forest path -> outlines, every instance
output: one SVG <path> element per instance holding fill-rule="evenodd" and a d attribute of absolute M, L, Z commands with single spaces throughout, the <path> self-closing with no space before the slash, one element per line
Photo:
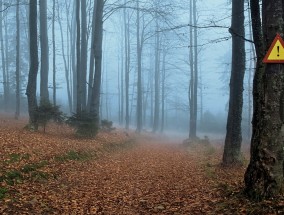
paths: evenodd
<path fill-rule="evenodd" d="M 57 199 L 65 199 L 65 209 L 74 211 L 78 214 L 156 214 L 207 214 L 211 210 L 210 206 L 211 202 L 211 190 L 208 189 L 209 179 L 206 175 L 200 159 L 187 151 L 181 145 L 160 143 L 156 141 L 152 142 L 140 142 L 138 145 L 126 150 L 121 150 L 95 162 L 89 163 L 73 172 L 69 170 L 66 176 L 66 187 L 73 187 L 73 190 L 69 190 L 58 194 Z"/>

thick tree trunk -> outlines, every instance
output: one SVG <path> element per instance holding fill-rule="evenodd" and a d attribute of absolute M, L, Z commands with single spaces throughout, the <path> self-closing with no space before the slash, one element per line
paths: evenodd
<path fill-rule="evenodd" d="M 256 73 L 254 79 L 254 86 L 253 90 L 254 102 L 253 127 L 253 134 L 251 142 L 251 156 L 250 163 L 245 174 L 245 178 L 246 190 L 250 197 L 258 199 L 269 197 L 274 197 L 283 192 L 284 184 L 283 172 L 284 156 L 283 150 L 284 144 L 283 140 L 284 136 L 284 83 L 284 70 L 282 64 L 268 64 L 264 67 L 261 62 L 263 55 L 263 46 L 267 52 L 277 32 L 283 36 L 283 4 L 281 0 L 270 1 L 264 0 L 262 5 L 263 9 L 263 34 L 261 33 L 261 25 L 258 1 L 251 0 L 252 15 L 253 29 L 253 33 L 258 61 Z M 260 39 L 263 35 L 263 41 Z"/>
<path fill-rule="evenodd" d="M 38 57 L 37 36 L 37 1 L 33 0 L 29 0 L 29 17 L 30 39 L 30 68 L 29 72 L 27 88 L 26 93 L 28 101 L 28 109 L 30 121 L 30 125 L 31 129 L 33 129 L 37 130 L 38 126 L 37 121 L 37 113 L 36 115 L 37 107 L 37 101 L 36 94 L 37 84 L 38 62 Z"/>
<path fill-rule="evenodd" d="M 39 1 L 40 11 L 40 37 L 41 55 L 41 59 L 40 80 L 40 102 L 49 102 L 48 82 L 49 62 L 49 52 L 47 26 L 47 0 L 41 0 Z"/>
<path fill-rule="evenodd" d="M 94 122 L 97 127 L 99 126 L 100 118 L 100 98 L 102 71 L 102 51 L 103 29 L 103 15 L 104 1 L 102 0 L 97 0 L 96 11 L 96 22 L 95 26 L 96 26 L 94 38 L 94 46 L 95 68 L 95 72 L 93 86 L 92 97 L 90 105 L 90 112 L 92 119 L 93 117 Z"/>
<path fill-rule="evenodd" d="M 241 128 L 242 115 L 243 99 L 243 82 L 245 70 L 245 41 L 241 37 L 245 35 L 244 24 L 244 0 L 232 0 L 232 22 L 230 32 L 232 35 L 232 64 L 231 73 L 230 88 L 229 109 L 227 121 L 227 131 L 225 141 L 225 145 L 223 157 L 223 165 L 229 165 L 240 164 L 240 152 L 242 139 Z"/>
<path fill-rule="evenodd" d="M 17 0 L 16 15 L 16 26 L 17 31 L 16 36 L 16 107 L 15 118 L 18 119 L 20 115 L 20 27 L 19 10 L 19 6 L 20 2 L 21 1 Z"/>

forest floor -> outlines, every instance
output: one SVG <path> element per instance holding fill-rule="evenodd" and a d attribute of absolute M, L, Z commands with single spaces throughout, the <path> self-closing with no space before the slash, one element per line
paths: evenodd
<path fill-rule="evenodd" d="M 248 149 L 244 154 L 244 166 L 236 168 L 224 168 L 219 165 L 222 154 L 222 147 L 221 143 L 216 142 L 209 145 L 193 144 L 189 147 L 182 146 L 181 142 L 158 138 L 150 134 L 145 134 L 138 136 L 134 133 L 117 130 L 107 133 L 102 132 L 93 140 L 78 139 L 74 137 L 74 131 L 66 126 L 49 125 L 46 133 L 40 132 L 29 132 L 23 129 L 26 120 L 17 121 L 1 117 L 0 122 L 0 214 L 108 214 L 112 215 L 129 214 L 171 214 L 175 215 L 188 214 L 284 214 L 284 201 L 283 196 L 277 199 L 258 202 L 249 201 L 243 194 L 243 177 L 248 158 Z"/>

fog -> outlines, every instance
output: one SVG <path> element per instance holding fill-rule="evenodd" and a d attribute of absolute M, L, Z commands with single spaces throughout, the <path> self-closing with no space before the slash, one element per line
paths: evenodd
<path fill-rule="evenodd" d="M 159 55 L 159 108 L 158 131 L 177 136 L 187 137 L 189 130 L 189 115 L 190 111 L 188 95 L 190 80 L 190 58 L 189 1 L 140 1 L 140 31 L 144 32 L 142 59 L 143 130 L 151 132 L 153 127 L 155 95 L 154 89 L 155 54 L 157 35 L 159 33 L 160 44 L 158 49 Z M 197 29 L 198 73 L 199 71 L 197 97 L 197 131 L 200 136 L 208 136 L 220 139 L 224 138 L 228 109 L 229 83 L 231 68 L 231 37 L 229 30 L 231 19 L 231 5 L 227 0 L 209 1 L 199 0 L 196 5 L 197 23 L 193 28 Z M 136 130 L 137 98 L 137 44 L 136 35 L 137 29 L 136 10 L 136 3 L 132 1 L 121 1 L 107 0 L 104 7 L 101 96 L 100 101 L 100 118 L 109 120 L 114 122 L 116 127 L 125 127 L 125 58 L 125 33 L 124 12 L 128 18 L 130 57 L 129 80 L 129 105 L 130 127 Z M 73 1 L 58 1 L 56 4 L 55 27 L 56 87 L 57 91 L 56 102 L 67 115 L 74 113 L 75 109 L 70 112 L 63 55 L 67 58 L 70 86 L 73 80 L 71 66 L 72 62 L 71 55 L 77 52 L 72 45 L 70 28 L 75 18 L 75 13 Z M 16 103 L 15 91 L 16 43 L 16 7 L 12 1 L 8 1 L 2 13 L 3 30 L 2 37 L 4 50 L 1 63 L 1 70 L 6 67 L 6 77 L 9 87 L 9 99 L 4 99 L 4 73 L 0 72 L 0 96 L 1 112 L 14 114 Z M 25 93 L 28 79 L 29 63 L 28 3 L 20 0 L 20 74 L 21 87 L 20 94 L 20 116 L 27 116 L 27 99 Z M 52 23 L 52 2 L 48 0 L 47 9 L 47 17 L 49 56 L 49 99 L 52 100 L 53 90 L 53 74 Z M 250 84 L 248 79 L 249 65 L 247 70 L 245 79 L 244 96 L 243 127 L 244 136 L 249 135 L 248 101 L 249 89 Z M 89 60 L 90 56 L 93 1 L 89 0 L 87 4 L 87 39 L 88 43 L 87 78 L 89 73 Z M 251 59 L 251 47 L 247 43 L 247 66 Z M 162 101 L 164 101 L 164 128 L 162 129 L 161 113 L 162 109 Z M 162 70 L 165 70 L 164 87 L 164 95 L 162 99 Z M 40 72 L 37 79 L 37 95 L 39 98 L 40 84 Z M 62 24 L 63 38 L 60 33 L 59 18 Z M 158 12 L 158 22 L 155 21 L 155 8 Z M 248 35 L 248 19 L 246 18 L 246 30 Z M 163 65 L 163 54 L 165 54 L 165 64 Z M 42 50 L 39 45 L 39 55 Z M 39 68 L 42 66 L 39 58 Z M 246 11 L 249 6 L 245 5 Z"/>

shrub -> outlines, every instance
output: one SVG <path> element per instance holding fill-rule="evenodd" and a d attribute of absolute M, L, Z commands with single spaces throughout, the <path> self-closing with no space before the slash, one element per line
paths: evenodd
<path fill-rule="evenodd" d="M 47 123 L 52 120 L 57 123 L 62 123 L 65 121 L 65 117 L 63 113 L 60 111 L 60 107 L 52 104 L 49 102 L 41 102 L 41 103 L 37 110 L 37 114 L 38 124 L 43 127 L 45 133 Z"/>
<path fill-rule="evenodd" d="M 115 129 L 113 126 L 113 122 L 111 121 L 109 121 L 105 119 L 101 121 L 101 128 L 104 132 L 105 131 L 109 132 Z"/>
<path fill-rule="evenodd" d="M 77 114 L 77 113 L 68 118 L 67 123 L 68 124 L 76 129 L 76 134 L 80 137 L 92 137 L 96 136 L 97 132 L 98 132 L 99 126 L 96 122 L 96 121 L 90 114 L 86 112 L 81 112 L 83 113 Z"/>

